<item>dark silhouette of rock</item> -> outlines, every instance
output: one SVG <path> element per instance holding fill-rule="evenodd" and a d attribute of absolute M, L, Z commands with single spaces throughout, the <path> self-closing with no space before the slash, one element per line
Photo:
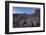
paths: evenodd
<path fill-rule="evenodd" d="M 36 9 L 35 12 L 35 14 L 40 13 L 40 9 Z"/>

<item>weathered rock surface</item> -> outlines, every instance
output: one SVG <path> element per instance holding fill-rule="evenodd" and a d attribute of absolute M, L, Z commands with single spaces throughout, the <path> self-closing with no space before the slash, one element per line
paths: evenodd
<path fill-rule="evenodd" d="M 23 16 L 19 15 L 18 17 L 14 17 L 13 20 L 13 27 L 39 27 L 40 25 L 40 17 L 38 16 L 29 16 L 27 15 Z"/>

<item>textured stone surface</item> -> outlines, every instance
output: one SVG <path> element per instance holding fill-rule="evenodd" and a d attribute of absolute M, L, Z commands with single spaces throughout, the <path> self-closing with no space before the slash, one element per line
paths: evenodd
<path fill-rule="evenodd" d="M 28 15 L 22 16 L 21 15 L 17 17 L 14 17 L 14 19 L 13 19 L 13 27 L 37 27 L 40 26 L 40 17 L 39 16 L 35 16 L 33 17 L 33 16 L 28 16 Z M 21 16 L 21 17 L 20 16 Z"/>

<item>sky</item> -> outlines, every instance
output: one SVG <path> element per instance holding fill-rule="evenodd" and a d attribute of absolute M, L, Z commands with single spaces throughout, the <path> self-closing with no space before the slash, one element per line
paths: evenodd
<path fill-rule="evenodd" d="M 18 14 L 25 14 L 23 13 L 28 14 L 32 14 L 36 12 L 34 11 L 38 8 L 28 7 L 13 7 L 13 13 L 18 13 L 16 14 L 20 13 Z"/>

